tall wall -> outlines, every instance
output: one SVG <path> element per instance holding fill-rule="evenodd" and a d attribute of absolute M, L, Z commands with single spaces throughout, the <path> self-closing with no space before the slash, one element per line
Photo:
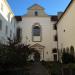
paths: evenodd
<path fill-rule="evenodd" d="M 58 34 L 58 46 L 60 53 L 61 55 L 61 53 L 64 49 L 65 47 L 65 49 L 69 48 L 69 50 L 71 46 L 73 46 L 75 50 L 75 0 L 73 0 L 73 1 L 65 13 L 59 21 L 57 25 L 58 32 L 57 30 Z M 70 50 L 69 51 L 70 53 Z"/>
<path fill-rule="evenodd" d="M 15 33 L 16 29 L 15 31 L 16 27 L 16 21 L 14 17 L 14 15 L 11 10 L 6 0 L 0 0 L 0 21 L 3 23 L 0 23 L 0 28 L 1 26 L 0 31 L 0 42 L 5 44 L 9 41 L 7 39 L 8 37 L 12 39 L 16 36 L 16 31 Z"/>
<path fill-rule="evenodd" d="M 22 17 L 22 21 L 18 23 L 18 25 L 22 30 L 22 43 L 33 45 L 37 43 L 43 46 L 45 46 L 44 53 L 44 60 L 48 60 L 53 61 L 54 60 L 53 56 L 52 51 L 53 48 L 57 48 L 57 42 L 54 41 L 54 35 L 57 33 L 55 32 L 57 31 L 53 30 L 53 26 L 54 22 L 51 22 L 51 18 L 49 17 Z M 42 32 L 41 37 L 42 35 L 42 38 L 40 42 L 33 42 L 32 39 L 32 27 L 35 23 L 39 23 L 41 27 Z M 42 58 L 41 60 L 43 60 Z"/>

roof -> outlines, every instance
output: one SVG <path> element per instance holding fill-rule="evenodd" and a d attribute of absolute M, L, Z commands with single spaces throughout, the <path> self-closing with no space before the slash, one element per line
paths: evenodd
<path fill-rule="evenodd" d="M 51 16 L 51 21 L 58 21 L 58 16 Z"/>
<path fill-rule="evenodd" d="M 31 6 L 28 8 L 28 10 L 32 9 L 32 10 L 36 9 L 37 10 L 44 10 L 44 8 L 38 4 L 35 4 Z"/>
<path fill-rule="evenodd" d="M 15 16 L 17 22 L 18 21 L 22 21 L 22 20 L 21 16 Z"/>
<path fill-rule="evenodd" d="M 67 7 L 63 13 L 58 20 L 56 24 L 58 24 L 58 23 L 64 15 L 69 8 L 73 2 L 75 0 L 71 0 Z"/>

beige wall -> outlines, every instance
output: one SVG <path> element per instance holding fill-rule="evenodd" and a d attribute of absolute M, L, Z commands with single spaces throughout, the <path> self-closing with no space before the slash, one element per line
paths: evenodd
<path fill-rule="evenodd" d="M 69 8 L 64 15 L 60 20 L 57 25 L 58 31 L 58 47 L 60 51 L 61 49 L 69 47 L 69 49 L 71 45 L 74 46 L 75 49 L 75 0 L 74 0 L 70 7 Z"/>

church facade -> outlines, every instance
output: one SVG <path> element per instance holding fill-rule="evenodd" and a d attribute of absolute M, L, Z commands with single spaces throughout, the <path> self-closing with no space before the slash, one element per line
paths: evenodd
<path fill-rule="evenodd" d="M 40 60 L 53 61 L 55 61 L 53 60 L 57 61 L 57 40 L 56 29 L 54 29 L 54 24 L 55 24 L 57 20 L 57 16 L 50 16 L 46 14 L 44 8 L 37 4 L 34 4 L 34 5 L 28 8 L 28 11 L 26 15 L 22 16 L 21 15 L 22 21 L 18 22 L 18 26 L 20 27 L 22 31 L 21 36 L 22 36 L 22 40 L 21 43 L 28 44 L 30 44 L 31 48 L 34 48 L 36 51 L 37 49 L 40 54 L 41 58 Z M 31 58 L 32 59 L 33 59 L 32 55 Z"/>

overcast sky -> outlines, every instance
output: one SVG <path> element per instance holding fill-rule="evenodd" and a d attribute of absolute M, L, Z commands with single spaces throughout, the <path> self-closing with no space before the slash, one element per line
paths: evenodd
<path fill-rule="evenodd" d="M 22 15 L 26 14 L 27 10 L 27 8 L 33 5 L 34 4 L 38 4 L 45 8 L 45 12 L 49 15 L 55 15 L 58 13 L 56 12 L 64 11 L 67 6 L 71 0 L 7 0 L 11 8 L 15 15 Z"/>

